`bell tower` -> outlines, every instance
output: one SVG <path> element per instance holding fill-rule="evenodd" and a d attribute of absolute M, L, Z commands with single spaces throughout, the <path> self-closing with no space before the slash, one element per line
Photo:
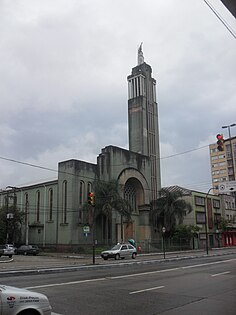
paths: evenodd
<path fill-rule="evenodd" d="M 129 150 L 138 153 L 149 156 L 151 161 L 151 199 L 156 200 L 159 195 L 159 190 L 161 189 L 160 166 L 159 133 L 158 122 L 158 109 L 156 97 L 156 80 L 152 76 L 152 70 L 151 66 L 145 63 L 141 44 L 138 50 L 137 66 L 132 69 L 132 73 L 128 77 L 128 113 L 129 135 Z"/>

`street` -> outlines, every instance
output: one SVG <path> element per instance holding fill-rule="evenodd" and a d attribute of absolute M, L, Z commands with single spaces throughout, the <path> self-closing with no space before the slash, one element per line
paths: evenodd
<path fill-rule="evenodd" d="M 198 314 L 209 315 L 236 315 L 236 254 L 213 257 L 201 257 L 193 259 L 187 259 L 168 261 L 151 264 L 147 263 L 139 264 L 124 264 L 121 268 L 121 263 L 111 268 L 83 269 L 75 271 L 55 273 L 9 277 L 1 276 L 1 283 L 25 288 L 46 294 L 50 301 L 54 314 L 68 315 L 75 314 L 133 314 L 194 315 Z"/>

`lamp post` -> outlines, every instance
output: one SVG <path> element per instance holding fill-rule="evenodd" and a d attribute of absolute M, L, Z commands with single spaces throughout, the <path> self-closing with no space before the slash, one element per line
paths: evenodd
<path fill-rule="evenodd" d="M 230 145 L 230 152 L 232 161 L 233 175 L 233 180 L 235 180 L 235 173 L 234 160 L 232 147 L 231 134 L 230 128 L 236 126 L 236 123 L 233 123 L 233 124 L 222 126 L 223 129 L 227 128 L 228 130 L 229 139 Z"/>
<path fill-rule="evenodd" d="M 165 236 L 166 228 L 164 227 L 162 227 L 162 240 L 163 254 L 165 260 Z"/>
<path fill-rule="evenodd" d="M 215 188 L 211 187 L 208 191 L 205 198 L 205 228 L 206 244 L 206 250 L 207 256 L 209 251 L 208 240 L 208 229 L 207 225 L 208 223 L 207 216 L 208 206 L 207 202 L 207 198 L 211 190 Z"/>

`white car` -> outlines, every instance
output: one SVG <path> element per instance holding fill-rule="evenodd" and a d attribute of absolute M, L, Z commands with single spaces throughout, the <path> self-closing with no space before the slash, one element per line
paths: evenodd
<path fill-rule="evenodd" d="M 0 245 L 0 257 L 3 256 L 8 256 L 10 259 L 14 253 L 15 254 L 14 248 L 13 247 L 9 247 L 6 245 Z"/>
<path fill-rule="evenodd" d="M 4 285 L 0 285 L 0 315 L 33 315 L 31 314 L 38 315 L 51 315 L 51 307 L 47 297 L 41 293 L 33 292 L 28 290 Z"/>
<path fill-rule="evenodd" d="M 108 250 L 101 252 L 101 256 L 104 260 L 108 260 L 108 258 L 120 259 L 129 258 L 135 259 L 137 255 L 137 250 L 134 246 L 129 243 L 122 244 L 118 243 L 118 244 L 109 250 Z"/>

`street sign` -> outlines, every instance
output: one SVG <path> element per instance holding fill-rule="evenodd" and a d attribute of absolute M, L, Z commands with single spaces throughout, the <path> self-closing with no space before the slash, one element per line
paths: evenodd
<path fill-rule="evenodd" d="M 232 192 L 236 191 L 236 181 L 226 181 L 222 183 L 219 186 L 219 192 L 221 193 L 225 193 Z"/>
<path fill-rule="evenodd" d="M 86 233 L 90 233 L 90 227 L 88 226 L 84 226 L 83 229 L 83 233 L 88 234 Z"/>

